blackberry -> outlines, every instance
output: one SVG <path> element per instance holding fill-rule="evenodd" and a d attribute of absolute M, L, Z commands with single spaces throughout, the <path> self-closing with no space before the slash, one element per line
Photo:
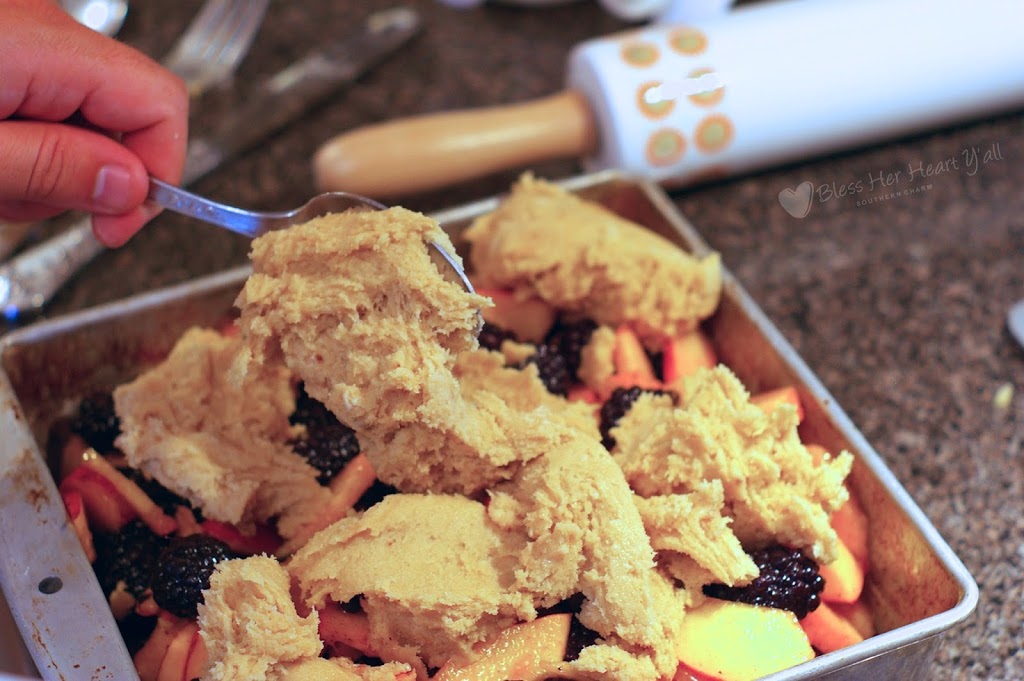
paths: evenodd
<path fill-rule="evenodd" d="M 478 337 L 480 347 L 494 351 L 500 351 L 502 343 L 506 340 L 518 341 L 516 335 L 512 332 L 502 328 L 489 322 L 485 322 Z"/>
<path fill-rule="evenodd" d="M 125 590 L 138 600 L 150 586 L 150 576 L 157 556 L 167 543 L 166 539 L 153 533 L 146 524 L 139 520 L 130 522 L 119 532 L 114 534 L 96 533 L 94 537 L 94 544 L 97 556 L 94 565 L 94 570 L 104 593 L 108 596 L 115 591 L 119 582 L 124 582 Z"/>
<path fill-rule="evenodd" d="M 566 661 L 573 661 L 577 659 L 584 648 L 591 646 L 601 637 L 597 632 L 586 627 L 581 623 L 576 615 L 573 615 L 570 626 L 564 659 Z"/>
<path fill-rule="evenodd" d="M 575 378 L 581 363 L 581 357 L 582 351 L 589 341 L 593 333 L 598 327 L 597 323 L 590 319 L 584 319 L 572 322 L 564 322 L 560 318 L 548 334 L 545 341 L 554 351 L 565 359 L 566 367 L 570 377 Z"/>
<path fill-rule="evenodd" d="M 644 393 L 648 393 L 656 395 L 670 395 L 675 404 L 678 400 L 678 395 L 672 390 L 661 390 L 645 389 L 638 386 L 615 388 L 610 396 L 601 407 L 600 412 L 599 429 L 602 436 L 602 444 L 610 451 L 614 448 L 616 441 L 609 433 L 629 411 L 635 401 Z"/>
<path fill-rule="evenodd" d="M 217 564 L 235 557 L 227 544 L 208 535 L 197 534 L 175 538 L 159 553 L 152 573 L 151 586 L 154 599 L 161 608 L 183 618 L 196 618 L 197 606 L 202 599 L 202 591 L 209 587 L 209 580 Z"/>
<path fill-rule="evenodd" d="M 120 433 L 120 421 L 115 411 L 112 393 L 108 392 L 94 392 L 83 398 L 71 423 L 71 430 L 82 438 L 91 447 L 101 453 L 108 453 L 114 450 L 114 442 Z"/>
<path fill-rule="evenodd" d="M 290 442 L 295 452 L 306 459 L 308 463 L 319 471 L 318 480 L 322 485 L 328 484 L 350 460 L 360 453 L 360 446 L 354 431 L 340 421 L 320 402 L 309 396 L 300 383 L 296 400 L 296 409 L 290 418 L 290 423 L 306 425 L 306 433 Z"/>
<path fill-rule="evenodd" d="M 534 353 L 518 366 L 523 369 L 530 364 L 535 364 L 538 369 L 540 378 L 547 390 L 552 394 L 566 396 L 572 381 L 572 376 L 568 370 L 565 358 L 554 350 L 548 345 L 539 345 Z"/>
<path fill-rule="evenodd" d="M 723 584 L 712 584 L 702 587 L 705 595 L 721 599 L 790 610 L 801 620 L 809 612 L 815 610 L 820 603 L 820 594 L 824 586 L 824 580 L 819 574 L 817 564 L 797 549 L 790 549 L 780 546 L 772 546 L 750 554 L 760 570 L 760 575 L 745 587 L 730 587 Z"/>
<path fill-rule="evenodd" d="M 367 489 L 354 505 L 355 510 L 359 511 L 363 511 L 373 506 L 381 501 L 386 496 L 397 493 L 398 489 L 379 480 L 375 480 L 369 489 Z"/>

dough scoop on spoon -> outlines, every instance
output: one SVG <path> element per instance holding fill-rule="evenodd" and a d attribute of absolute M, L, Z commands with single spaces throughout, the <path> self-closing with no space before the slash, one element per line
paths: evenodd
<path fill-rule="evenodd" d="M 386 206 L 364 196 L 342 192 L 332 192 L 319 194 L 303 205 L 290 211 L 274 212 L 251 211 L 215 202 L 151 177 L 150 182 L 149 199 L 165 209 L 216 225 L 251 238 L 256 238 L 269 232 L 308 222 L 315 218 L 352 209 L 381 210 Z M 476 293 L 466 273 L 449 252 L 438 243 L 432 241 L 428 243 L 431 253 L 431 259 L 446 280 L 461 286 L 469 293 Z M 482 316 L 478 314 L 479 320 L 477 332 L 482 328 Z"/>

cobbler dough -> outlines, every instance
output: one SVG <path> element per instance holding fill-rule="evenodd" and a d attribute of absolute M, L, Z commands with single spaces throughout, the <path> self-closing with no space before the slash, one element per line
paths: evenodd
<path fill-rule="evenodd" d="M 383 656 L 408 662 L 425 674 L 425 667 L 441 667 L 447 659 L 466 660 L 475 644 L 486 642 L 511 625 L 537 616 L 529 593 L 515 587 L 514 575 L 524 541 L 515 533 L 504 530 L 488 519 L 485 505 L 462 496 L 403 494 L 388 496 L 360 517 L 343 520 L 318 533 L 288 561 L 288 569 L 300 586 L 302 597 L 309 607 L 318 607 L 329 601 L 345 603 L 359 594 L 371 624 L 371 643 Z"/>
<path fill-rule="evenodd" d="M 633 489 L 643 497 L 694 492 L 702 480 L 720 480 L 724 491 L 724 513 L 732 518 L 731 530 L 744 546 L 751 549 L 774 543 L 802 549 L 817 560 L 828 564 L 835 558 L 837 537 L 830 524 L 830 515 L 849 498 L 844 483 L 852 464 L 852 456 L 846 451 L 815 466 L 810 454 L 798 438 L 796 409 L 789 405 L 778 405 L 768 414 L 749 401 L 749 395 L 739 380 L 724 364 L 712 369 L 701 369 L 684 381 L 679 407 L 643 394 L 611 432 L 617 443 L 612 453 Z"/>
<path fill-rule="evenodd" d="M 238 337 L 226 337 L 211 329 L 188 329 L 163 362 L 114 391 L 115 408 L 123 430 L 116 442 L 131 466 L 143 471 L 202 510 L 205 517 L 245 527 L 276 518 L 278 532 L 287 539 L 314 517 L 331 493 L 317 482 L 317 471 L 293 451 L 287 442 L 294 432 L 287 417 L 294 411 L 295 400 L 290 371 L 280 365 L 265 365 L 238 382 L 230 373 L 242 346 Z"/>
<path fill-rule="evenodd" d="M 204 593 L 204 602 L 198 605 L 200 631 L 208 653 L 208 669 L 202 678 L 206 681 L 277 681 L 285 678 L 285 669 L 293 663 L 318 657 L 323 647 L 318 634 L 318 618 L 315 612 L 306 617 L 300 617 L 290 595 L 289 575 L 274 559 L 266 556 L 225 561 L 219 564 L 210 578 L 210 587 Z"/>
<path fill-rule="evenodd" d="M 272 232 L 252 243 L 253 273 L 239 298 L 240 323 L 249 344 L 248 366 L 284 362 L 304 380 L 306 390 L 355 430 L 380 479 L 406 492 L 439 491 L 472 494 L 513 475 L 519 463 L 542 453 L 543 438 L 537 436 L 551 416 L 547 408 L 514 412 L 492 391 L 464 391 L 453 372 L 457 354 L 476 348 L 477 311 L 487 301 L 444 279 L 428 255 L 427 242 L 434 241 L 454 252 L 450 241 L 433 219 L 394 207 L 386 211 L 330 215 L 281 232 Z"/>
<path fill-rule="evenodd" d="M 720 258 L 716 253 L 698 260 L 659 235 L 618 216 L 600 205 L 580 199 L 553 184 L 525 175 L 513 188 L 510 195 L 492 212 L 477 219 L 464 235 L 472 245 L 470 258 L 479 286 L 512 289 L 519 297 L 538 296 L 560 310 L 579 313 L 607 326 L 628 324 L 649 344 L 656 347 L 666 337 L 678 337 L 695 328 L 699 321 L 711 315 L 717 307 L 721 291 Z"/>
<path fill-rule="evenodd" d="M 535 616 L 535 606 L 549 606 L 580 591 L 587 599 L 580 618 L 635 664 L 633 679 L 654 679 L 674 672 L 673 630 L 683 611 L 657 596 L 654 555 L 624 476 L 600 444 L 591 409 L 547 394 L 534 368 L 521 370 L 503 367 L 503 354 L 473 349 L 478 298 L 445 281 L 426 255 L 425 240 L 448 243 L 433 220 L 399 209 L 328 217 L 282 232 L 268 234 L 253 243 L 254 272 L 240 298 L 240 325 L 251 349 L 248 366 L 284 361 L 305 383 L 306 389 L 355 430 L 380 478 L 407 493 L 384 501 L 357 518 L 343 520 L 315 535 L 288 563 L 310 605 L 328 597 L 342 602 L 362 593 L 376 644 L 385 646 L 389 657 L 423 668 L 466 656 L 472 644 L 493 638 L 504 627 Z M 493 489 L 487 516 L 479 503 L 446 493 L 474 494 Z"/>
<path fill-rule="evenodd" d="M 220 562 L 211 576 L 209 589 L 204 591 L 204 602 L 199 605 L 199 626 L 208 655 L 207 668 L 202 677 L 204 681 L 390 681 L 400 678 L 415 679 L 415 674 L 408 665 L 393 662 L 377 667 L 357 664 L 345 658 L 323 659 L 319 656 L 323 648 L 318 631 L 318 615 L 314 610 L 304 617 L 299 615 L 290 594 L 290 576 L 275 559 L 263 556 Z"/>

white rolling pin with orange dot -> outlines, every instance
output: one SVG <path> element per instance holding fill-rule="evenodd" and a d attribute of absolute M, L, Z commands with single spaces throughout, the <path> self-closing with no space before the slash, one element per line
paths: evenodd
<path fill-rule="evenodd" d="M 658 25 L 588 41 L 576 47 L 569 58 L 565 92 L 519 105 L 429 115 L 386 122 L 345 133 L 323 144 L 313 163 L 321 189 L 350 191 L 377 197 L 394 197 L 438 188 L 492 173 L 560 158 L 580 158 L 586 169 L 617 168 L 646 176 L 673 187 L 760 169 L 1024 106 L 1024 42 L 1017 33 L 1024 22 L 1024 5 L 1006 0 L 930 0 L 861 0 L 855 3 L 826 0 L 787 0 L 743 7 L 725 15 L 685 25 Z"/>

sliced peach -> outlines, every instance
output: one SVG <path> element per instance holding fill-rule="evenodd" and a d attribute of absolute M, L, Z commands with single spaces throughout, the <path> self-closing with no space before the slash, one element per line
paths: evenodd
<path fill-rule="evenodd" d="M 89 456 L 90 448 L 83 438 L 76 434 L 71 434 L 65 442 L 61 450 L 60 471 L 61 480 L 69 475 L 83 463 L 85 459 Z"/>
<path fill-rule="evenodd" d="M 717 357 L 709 338 L 703 331 L 697 329 L 681 337 L 667 339 L 663 347 L 662 364 L 662 379 L 667 384 L 672 384 L 694 373 L 701 368 L 712 368 L 717 365 Z"/>
<path fill-rule="evenodd" d="M 544 616 L 530 622 L 515 625 L 504 631 L 493 641 L 479 648 L 475 659 L 466 664 L 458 665 L 447 662 L 438 672 L 433 681 L 459 681 L 470 679 L 477 681 L 504 681 L 510 679 L 521 681 L 540 681 L 558 675 L 558 668 L 565 656 L 572 615 L 567 612 Z"/>
<path fill-rule="evenodd" d="M 344 517 L 362 496 L 375 482 L 376 476 L 371 464 L 364 453 L 360 453 L 345 465 L 341 472 L 330 482 L 331 497 L 318 518 L 302 527 L 281 549 L 287 552 L 305 544 L 312 535 Z"/>
<path fill-rule="evenodd" d="M 613 363 L 616 373 L 627 374 L 634 374 L 645 380 L 657 382 L 655 374 L 649 358 L 639 338 L 631 328 L 621 325 L 615 330 L 615 344 L 613 350 Z"/>
<path fill-rule="evenodd" d="M 601 400 L 597 392 L 585 385 L 577 384 L 569 388 L 567 394 L 567 400 L 571 402 L 584 402 L 590 404 L 600 404 Z"/>
<path fill-rule="evenodd" d="M 177 535 L 183 537 L 203 533 L 202 527 L 196 519 L 195 515 L 192 510 L 183 505 L 177 505 L 173 516 L 177 524 Z"/>
<path fill-rule="evenodd" d="M 184 677 L 195 639 L 198 634 L 198 625 L 193 622 L 189 621 L 174 632 L 160 665 L 156 681 L 181 681 Z"/>
<path fill-rule="evenodd" d="M 86 556 L 90 563 L 95 562 L 96 556 L 92 533 L 89 526 L 83 500 L 81 494 L 77 490 L 68 489 L 60 492 L 72 527 L 78 537 Z"/>
<path fill-rule="evenodd" d="M 547 302 L 537 297 L 521 298 L 508 289 L 477 288 L 476 292 L 491 299 L 494 306 L 481 310 L 484 320 L 514 333 L 520 341 L 538 343 L 542 341 L 553 326 L 558 312 Z"/>
<path fill-rule="evenodd" d="M 117 533 L 129 522 L 137 517 L 137 513 L 132 506 L 107 478 L 89 467 L 81 465 L 62 481 L 59 488 L 63 495 L 74 492 L 81 497 L 87 516 L 96 529 L 109 533 Z"/>
<path fill-rule="evenodd" d="M 197 626 L 196 627 L 182 677 L 182 681 L 190 681 L 200 678 L 206 670 L 208 655 L 205 643 Z"/>
<path fill-rule="evenodd" d="M 274 529 L 266 525 L 258 525 L 251 534 L 244 533 L 235 526 L 227 523 L 206 518 L 200 525 L 201 531 L 224 542 L 236 553 L 243 555 L 274 554 L 281 545 L 283 540 Z"/>
<path fill-rule="evenodd" d="M 854 603 L 849 604 L 837 603 L 829 603 L 829 608 L 838 616 L 848 621 L 858 632 L 865 639 L 875 635 L 875 630 L 872 613 L 869 607 L 862 598 Z"/>
<path fill-rule="evenodd" d="M 319 635 L 322 641 L 330 647 L 343 646 L 354 649 L 365 655 L 372 656 L 378 655 L 369 640 L 369 622 L 366 614 L 360 612 L 354 613 L 343 610 L 339 605 L 333 603 L 318 609 L 319 623 Z"/>
<path fill-rule="evenodd" d="M 803 629 L 793 613 L 783 610 L 709 598 L 699 606 L 686 612 L 676 639 L 676 652 L 683 665 L 701 674 L 725 681 L 745 681 L 755 679 L 796 665 L 814 658 L 814 652 Z"/>
<path fill-rule="evenodd" d="M 179 618 L 167 612 L 161 612 L 158 617 L 153 631 L 140 649 L 135 653 L 133 660 L 141 681 L 157 681 L 161 665 L 171 643 L 178 631 L 190 624 L 188 620 Z"/>
<path fill-rule="evenodd" d="M 863 589 L 865 575 L 863 569 L 844 542 L 840 539 L 837 543 L 837 551 L 836 558 L 832 563 L 819 565 L 819 574 L 825 579 L 825 585 L 821 593 L 821 600 L 831 602 L 852 603 L 858 600 Z"/>
<path fill-rule="evenodd" d="M 177 529 L 177 524 L 173 517 L 168 515 L 136 484 L 125 476 L 113 466 L 102 456 L 96 456 L 88 459 L 82 464 L 82 468 L 92 470 L 107 479 L 117 491 L 131 506 L 140 518 L 157 535 L 164 536 L 169 534 Z"/>
<path fill-rule="evenodd" d="M 800 622 L 811 644 L 816 649 L 822 653 L 828 653 L 860 642 L 864 639 L 851 622 L 837 615 L 826 602 L 822 602 L 815 610 L 808 613 Z"/>
<path fill-rule="evenodd" d="M 867 516 L 855 494 L 851 492 L 848 501 L 831 515 L 831 524 L 842 541 L 853 555 L 863 570 L 867 569 L 869 562 L 868 535 L 868 521 Z"/>
<path fill-rule="evenodd" d="M 806 444 L 805 447 L 808 452 L 811 456 L 813 465 L 818 466 L 829 456 L 829 452 L 821 445 L 811 443 L 813 444 Z"/>
<path fill-rule="evenodd" d="M 804 411 L 799 394 L 795 386 L 785 386 L 780 388 L 763 392 L 752 396 L 750 401 L 760 407 L 767 412 L 770 412 L 776 405 L 784 403 L 789 403 L 797 408 L 798 422 L 802 422 L 804 415 Z"/>

